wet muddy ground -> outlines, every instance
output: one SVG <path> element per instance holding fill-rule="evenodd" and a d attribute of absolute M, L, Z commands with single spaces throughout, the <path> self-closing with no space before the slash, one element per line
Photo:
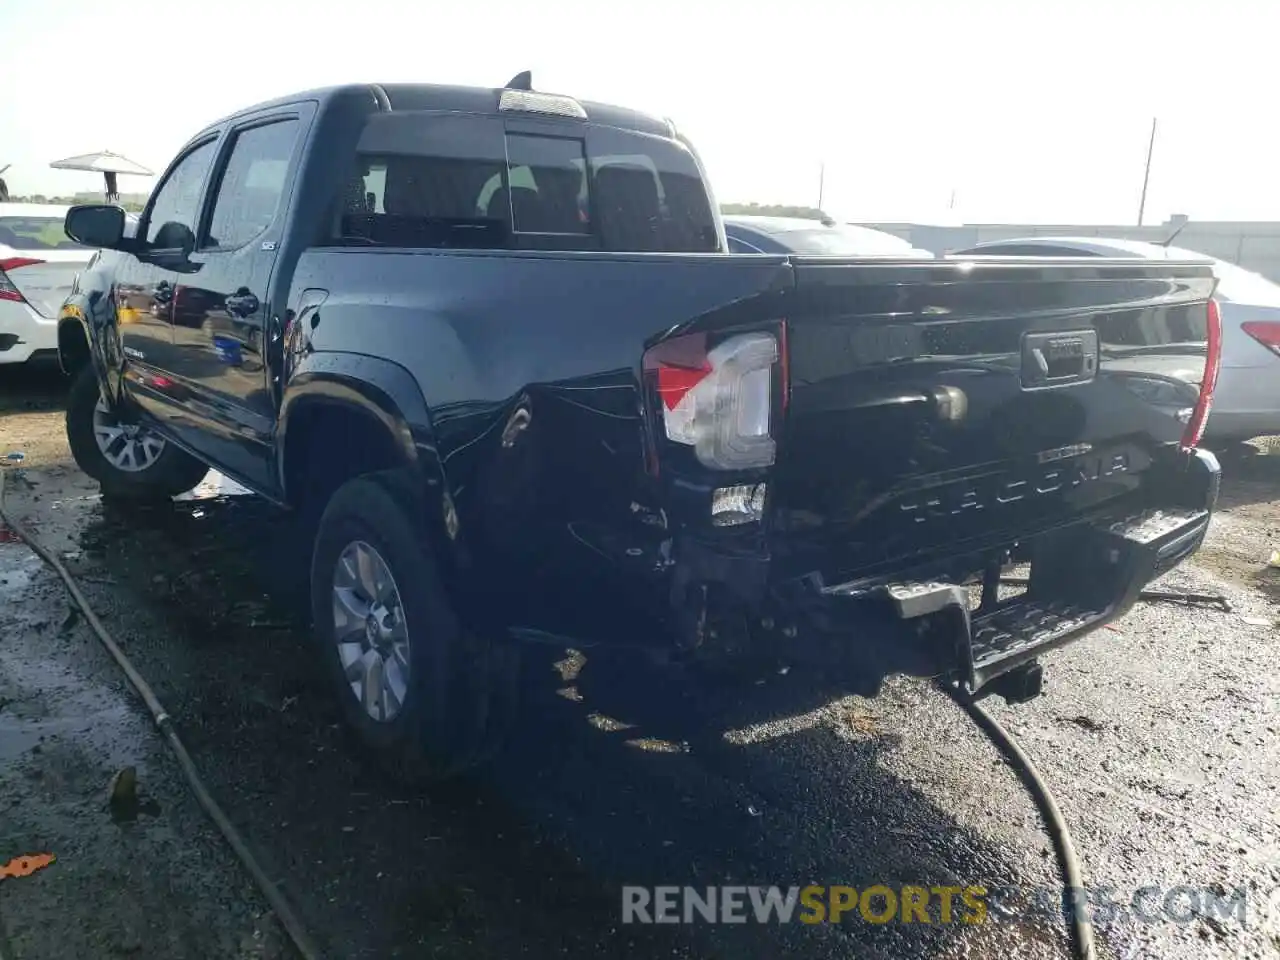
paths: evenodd
<path fill-rule="evenodd" d="M 22 465 L 5 468 L 8 503 L 70 567 L 98 613 L 169 710 L 211 789 L 332 958 L 668 957 L 1067 957 L 1064 925 L 1044 912 L 998 911 L 982 926 L 869 924 L 856 915 L 844 924 L 638 926 L 620 922 L 623 884 L 890 884 L 1057 887 L 1057 865 L 1040 817 L 1014 774 L 956 706 L 922 681 L 897 681 L 879 699 L 837 698 L 789 675 L 708 691 L 615 655 L 532 649 L 521 685 L 525 708 L 510 745 L 482 775 L 444 789 L 406 791 L 365 766 L 339 725 L 301 620 L 298 552 L 283 518 L 252 497 L 228 497 L 216 483 L 165 510 L 122 513 L 103 504 L 66 454 L 56 378 L 0 386 L 0 453 L 22 450 Z M 988 702 L 1042 768 L 1074 832 L 1088 883 L 1125 902 L 1140 886 L 1245 889 L 1247 915 L 1176 921 L 1117 914 L 1098 923 L 1104 957 L 1280 957 L 1278 915 L 1268 907 L 1280 885 L 1280 667 L 1276 658 L 1278 584 L 1265 563 L 1280 543 L 1280 447 L 1227 457 L 1225 499 L 1208 547 L 1167 585 L 1229 595 L 1234 612 L 1152 603 L 1046 661 L 1047 694 L 1022 708 Z M 258 892 L 197 807 L 143 708 L 69 603 L 59 580 L 20 543 L 0 543 L 0 858 L 50 851 L 58 861 L 31 876 L 0 881 L 0 958 L 292 957 Z M 111 778 L 127 766 L 138 772 L 138 803 L 121 811 L 107 803 Z"/>

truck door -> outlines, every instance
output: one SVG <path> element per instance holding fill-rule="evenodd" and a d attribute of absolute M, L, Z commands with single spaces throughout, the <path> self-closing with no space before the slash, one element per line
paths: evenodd
<path fill-rule="evenodd" d="M 179 431 L 190 446 L 251 487 L 271 495 L 276 487 L 271 448 L 276 410 L 271 351 L 280 332 L 275 325 L 283 310 L 273 304 L 271 281 L 282 233 L 282 223 L 296 165 L 295 156 L 313 109 L 308 103 L 247 119 L 229 131 L 219 157 L 205 223 L 191 258 L 192 271 L 180 279 L 173 313 L 174 361 L 172 373 L 188 394 Z"/>
<path fill-rule="evenodd" d="M 139 223 L 137 237 L 149 247 L 141 256 L 125 255 L 116 271 L 114 294 L 117 320 L 131 397 L 163 420 L 170 420 L 172 396 L 166 389 L 166 374 L 175 363 L 170 321 L 178 272 L 194 246 L 202 193 L 216 150 L 216 136 L 194 145 L 174 162 L 154 193 Z"/>

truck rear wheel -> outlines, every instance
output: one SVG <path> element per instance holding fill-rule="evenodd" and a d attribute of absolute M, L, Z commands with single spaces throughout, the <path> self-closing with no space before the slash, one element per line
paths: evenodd
<path fill-rule="evenodd" d="M 162 501 L 194 488 L 208 472 L 207 466 L 158 435 L 144 424 L 133 421 L 105 403 L 93 366 L 86 363 L 77 373 L 69 391 L 66 415 L 66 430 L 71 453 L 78 466 L 99 483 L 105 497 L 137 501 Z"/>
<path fill-rule="evenodd" d="M 394 775 L 409 780 L 437 780 L 461 773 L 486 759 L 498 729 L 496 707 L 505 692 L 496 680 L 494 650 L 464 631 L 449 602 L 419 520 L 391 472 L 352 479 L 336 490 L 321 516 L 311 564 L 312 627 L 347 722 L 365 748 Z"/>

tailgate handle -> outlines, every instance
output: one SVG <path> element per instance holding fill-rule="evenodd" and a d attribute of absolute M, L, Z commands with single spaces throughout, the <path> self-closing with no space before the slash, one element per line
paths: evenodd
<path fill-rule="evenodd" d="M 1025 334 L 1023 339 L 1022 360 L 1022 383 L 1024 390 L 1060 386 L 1089 381 L 1095 377 L 1098 365 L 1098 337 L 1095 329 L 1075 331 Z"/>

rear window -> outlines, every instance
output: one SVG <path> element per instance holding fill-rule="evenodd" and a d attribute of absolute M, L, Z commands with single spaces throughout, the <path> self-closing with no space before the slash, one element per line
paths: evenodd
<path fill-rule="evenodd" d="M 87 249 L 67 238 L 63 228 L 63 217 L 42 217 L 26 216 L 24 217 L 0 217 L 0 244 L 6 245 L 16 250 L 74 250 Z"/>
<path fill-rule="evenodd" d="M 685 148 L 669 140 L 586 125 L 570 125 L 563 134 L 504 129 L 501 119 L 474 116 L 401 113 L 372 116 L 361 138 L 356 163 L 335 218 L 335 242 L 342 243 L 484 249 L 565 249 L 625 251 L 713 252 L 719 248 L 714 216 L 695 161 Z"/>

